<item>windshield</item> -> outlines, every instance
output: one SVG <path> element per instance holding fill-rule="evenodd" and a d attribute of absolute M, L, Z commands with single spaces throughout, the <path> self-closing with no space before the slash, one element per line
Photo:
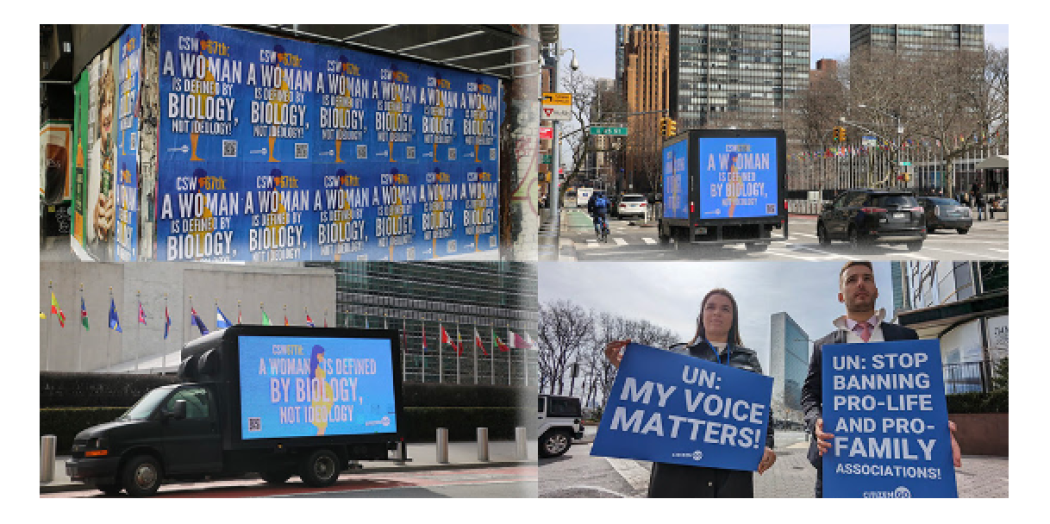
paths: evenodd
<path fill-rule="evenodd" d="M 153 390 L 148 393 L 118 419 L 119 420 L 144 420 L 148 418 L 168 395 L 172 390 L 169 388 L 159 388 Z"/>

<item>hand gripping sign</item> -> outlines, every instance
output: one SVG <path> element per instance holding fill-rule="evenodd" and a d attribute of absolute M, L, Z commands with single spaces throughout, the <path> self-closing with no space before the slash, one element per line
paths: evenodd
<path fill-rule="evenodd" d="M 938 340 L 905 341 L 859 344 L 840 344 L 824 346 L 822 357 L 822 383 L 824 432 L 833 434 L 831 451 L 823 455 L 823 493 L 825 497 L 903 498 L 957 497 L 939 346 Z"/>
<path fill-rule="evenodd" d="M 726 469 L 756 471 L 764 451 L 773 378 L 690 357 L 637 344 L 631 344 L 627 347 L 590 454 L 595 455 Z"/>

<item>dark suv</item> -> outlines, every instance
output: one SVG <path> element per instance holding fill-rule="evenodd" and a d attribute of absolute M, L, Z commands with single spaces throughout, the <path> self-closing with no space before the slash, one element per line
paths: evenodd
<path fill-rule="evenodd" d="M 817 233 L 820 244 L 825 247 L 833 240 L 847 240 L 854 248 L 875 243 L 906 244 L 910 251 L 920 250 L 927 233 L 924 211 L 912 192 L 900 190 L 855 189 L 846 191 L 824 206 L 817 223 Z"/>

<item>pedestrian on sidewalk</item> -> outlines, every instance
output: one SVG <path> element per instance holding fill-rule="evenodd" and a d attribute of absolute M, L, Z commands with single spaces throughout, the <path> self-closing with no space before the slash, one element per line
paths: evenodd
<path fill-rule="evenodd" d="M 669 350 L 679 353 L 762 374 L 761 366 L 755 351 L 743 346 L 740 335 L 738 306 L 730 291 L 719 288 L 709 291 L 702 301 L 700 314 L 697 320 L 697 330 L 693 340 L 686 346 Z M 753 472 L 663 463 L 653 463 L 648 490 L 648 498 L 754 498 Z M 773 418 L 770 412 L 764 453 L 757 472 L 761 475 L 775 463 Z M 630 340 L 612 341 L 605 348 L 606 356 L 615 367 L 619 367 L 623 352 Z"/>
<path fill-rule="evenodd" d="M 918 339 L 917 333 L 912 329 L 883 321 L 885 314 L 885 309 L 874 310 L 878 294 L 871 262 L 863 261 L 851 261 L 846 263 L 840 271 L 838 300 L 846 306 L 846 314 L 832 322 L 837 329 L 814 343 L 808 374 L 802 388 L 801 402 L 807 429 L 815 437 L 810 442 L 807 458 L 817 471 L 815 494 L 816 498 L 822 498 L 822 456 L 831 449 L 834 435 L 824 431 L 822 415 L 822 347 L 826 344 L 881 342 Z M 961 467 L 961 451 L 955 438 L 956 425 L 949 421 L 954 467 Z"/>
<path fill-rule="evenodd" d="M 984 194 L 978 189 L 975 195 L 975 201 L 977 206 L 978 220 L 980 221 L 984 220 L 984 212 L 986 204 Z"/>

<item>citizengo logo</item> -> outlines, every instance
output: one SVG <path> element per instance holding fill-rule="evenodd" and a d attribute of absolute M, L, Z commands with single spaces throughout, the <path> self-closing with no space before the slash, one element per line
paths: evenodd
<path fill-rule="evenodd" d="M 672 458 L 690 458 L 696 461 L 700 461 L 703 457 L 703 451 L 697 450 L 691 453 L 672 453 Z"/>
<path fill-rule="evenodd" d="M 868 491 L 863 493 L 863 498 L 911 498 L 910 490 L 903 486 L 899 486 L 893 491 Z"/>

